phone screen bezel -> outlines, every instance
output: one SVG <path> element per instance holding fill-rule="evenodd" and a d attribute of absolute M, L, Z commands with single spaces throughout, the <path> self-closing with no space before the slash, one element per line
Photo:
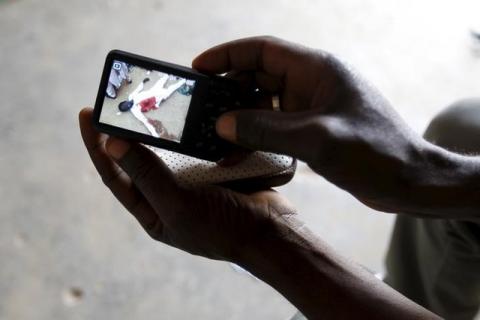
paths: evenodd
<path fill-rule="evenodd" d="M 199 128 L 202 121 L 202 107 L 208 92 L 209 77 L 194 70 L 186 67 L 145 57 L 119 50 L 113 50 L 108 53 L 105 61 L 93 114 L 93 123 L 95 128 L 100 131 L 123 138 L 138 141 L 147 144 L 190 155 L 203 158 L 208 158 L 208 155 L 202 155 L 199 151 L 194 149 L 194 146 L 198 140 Z M 100 116 L 105 98 L 105 94 L 112 66 L 115 60 L 124 62 L 149 70 L 155 70 L 173 75 L 195 81 L 195 85 L 191 97 L 190 104 L 187 114 L 180 142 L 156 137 L 131 130 L 100 122 Z"/>

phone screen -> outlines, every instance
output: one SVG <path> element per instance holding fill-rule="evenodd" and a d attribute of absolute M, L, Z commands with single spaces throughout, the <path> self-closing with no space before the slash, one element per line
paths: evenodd
<path fill-rule="evenodd" d="M 195 85 L 195 80 L 185 78 L 155 70 L 150 70 L 121 61 L 114 60 L 111 68 L 105 93 L 105 98 L 101 110 L 99 122 L 148 135 L 180 143 L 184 129 L 187 115 L 191 102 L 192 95 Z"/>

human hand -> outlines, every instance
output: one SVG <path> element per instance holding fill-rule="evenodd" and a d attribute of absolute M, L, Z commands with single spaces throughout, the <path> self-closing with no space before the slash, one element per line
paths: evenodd
<path fill-rule="evenodd" d="M 224 115 L 217 121 L 217 132 L 222 137 L 250 149 L 275 152 L 294 156 L 308 163 L 311 168 L 335 184 L 351 193 L 361 201 L 376 209 L 392 212 L 399 210 L 406 211 L 415 211 L 412 199 L 412 180 L 421 178 L 422 169 L 426 168 L 424 150 L 427 144 L 420 136 L 414 133 L 379 93 L 339 60 L 325 52 L 311 49 L 270 37 L 259 37 L 238 40 L 214 47 L 199 55 L 192 64 L 195 69 L 210 73 L 232 73 L 262 91 L 279 95 L 282 112 L 275 112 L 267 110 L 254 110 L 236 111 Z"/>
<path fill-rule="evenodd" d="M 324 318 L 350 318 L 360 312 L 367 318 L 382 318 L 393 313 L 397 318 L 422 319 L 431 318 L 427 311 L 409 301 L 362 269 L 337 255 L 321 241 L 295 220 L 291 206 L 278 194 L 269 190 L 246 194 L 238 193 L 224 188 L 212 186 L 189 188 L 178 185 L 172 173 L 156 155 L 142 145 L 109 137 L 96 131 L 92 126 L 92 109 L 83 109 L 78 116 L 83 139 L 92 161 L 105 184 L 152 238 L 190 253 L 210 258 L 230 261 L 243 266 L 274 287 L 311 319 Z M 374 303 L 377 308 L 364 308 Z"/>
<path fill-rule="evenodd" d="M 85 145 L 94 164 L 104 183 L 129 212 L 134 216 L 149 235 L 156 240 L 196 255 L 239 263 L 243 255 L 243 251 L 260 244 L 264 241 L 282 237 L 294 228 L 293 210 L 287 200 L 274 191 L 268 190 L 247 194 L 238 193 L 221 187 L 207 186 L 189 188 L 178 185 L 172 173 L 154 153 L 142 145 L 109 137 L 96 131 L 92 126 L 92 110 L 87 108 L 79 113 L 80 128 Z"/>

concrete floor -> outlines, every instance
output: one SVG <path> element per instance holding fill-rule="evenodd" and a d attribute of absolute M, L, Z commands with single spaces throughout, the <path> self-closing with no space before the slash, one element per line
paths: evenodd
<path fill-rule="evenodd" d="M 0 91 L 2 114 L 0 118 L 0 204 L 0 319 L 286 319 L 295 310 L 286 300 L 265 284 L 234 272 L 228 264 L 194 257 L 150 240 L 101 183 L 83 148 L 78 130 L 77 113 L 80 107 L 93 104 L 105 54 L 110 49 L 117 48 L 187 65 L 195 55 L 214 44 L 248 35 L 271 34 L 337 53 L 354 65 L 387 96 L 415 130 L 422 132 L 431 117 L 447 104 L 459 98 L 479 95 L 480 57 L 473 49 L 468 30 L 479 18 L 480 4 L 477 0 L 453 1 L 374 1 L 250 0 L 238 1 L 145 1 L 41 0 L 4 1 L 0 2 L 0 48 L 1 64 Z M 298 206 L 302 216 L 316 232 L 342 253 L 374 270 L 380 270 L 394 216 L 368 210 L 347 194 L 315 175 L 301 165 L 293 182 L 279 189 Z"/>

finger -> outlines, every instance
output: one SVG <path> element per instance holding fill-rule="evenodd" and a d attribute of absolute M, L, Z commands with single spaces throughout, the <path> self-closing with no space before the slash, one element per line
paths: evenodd
<path fill-rule="evenodd" d="M 223 138 L 227 140 L 253 150 L 258 150 L 272 152 L 289 155 L 307 161 L 316 153 L 311 151 L 319 146 L 325 136 L 321 118 L 311 112 L 302 112 L 290 113 L 260 110 L 244 110 L 226 113 L 219 118 L 216 124 L 217 133 Z"/>
<path fill-rule="evenodd" d="M 234 80 L 238 82 L 243 89 L 249 89 L 253 87 L 254 85 L 254 76 L 252 72 L 248 71 L 242 71 L 232 70 L 228 72 L 225 75 L 226 78 Z"/>
<path fill-rule="evenodd" d="M 271 75 L 265 72 L 261 71 L 257 71 L 256 73 L 255 71 L 255 82 L 259 88 L 263 90 L 264 91 L 271 93 L 278 93 L 282 91 L 283 89 L 283 84 L 280 78 Z"/>
<path fill-rule="evenodd" d="M 173 218 L 174 213 L 179 211 L 178 207 L 182 205 L 184 200 L 181 194 L 181 190 L 176 181 L 172 173 L 159 157 L 150 150 L 140 144 L 130 143 L 124 140 L 113 138 L 108 138 L 106 146 L 107 151 L 127 175 L 138 189 L 152 206 L 162 222 L 167 223 Z"/>
<path fill-rule="evenodd" d="M 104 181 L 111 180 L 114 176 L 118 175 L 118 166 L 113 163 L 110 158 L 106 155 L 104 147 L 105 146 L 105 142 L 108 136 L 99 132 L 92 127 L 92 109 L 86 108 L 79 112 L 79 122 L 82 138 L 86 148 L 94 165 Z"/>
<path fill-rule="evenodd" d="M 88 152 L 93 163 L 104 183 L 127 210 L 131 212 L 146 231 L 156 233 L 161 227 L 158 217 L 150 205 L 141 194 L 121 168 L 110 158 L 105 149 L 105 142 L 108 136 L 100 133 L 92 127 L 92 108 L 84 108 L 79 114 L 79 120 L 82 137 Z"/>
<path fill-rule="evenodd" d="M 194 68 L 207 73 L 222 73 L 233 70 L 255 72 L 255 84 L 259 88 L 272 93 L 280 93 L 283 103 L 282 107 L 284 111 L 299 111 L 309 109 L 318 90 L 324 94 L 319 97 L 324 97 L 325 93 L 334 92 L 341 82 L 335 71 L 336 67 L 335 60 L 330 54 L 319 50 L 315 50 L 272 37 L 258 37 L 237 40 L 214 47 L 199 55 L 192 63 Z M 317 101 L 318 105 L 330 103 L 329 99 L 325 98 L 326 101 Z"/>
<path fill-rule="evenodd" d="M 227 78 L 232 79 L 238 82 L 243 90 L 249 90 L 260 89 L 267 92 L 272 93 L 276 93 L 280 92 L 284 88 L 279 78 L 262 71 L 241 71 L 233 70 L 228 72 L 225 76 Z"/>
<path fill-rule="evenodd" d="M 252 37 L 233 41 L 222 44 L 209 49 L 198 56 L 193 60 L 192 65 L 194 68 L 207 73 L 223 73 L 232 70 L 246 71 L 248 70 L 263 71 L 272 76 L 279 78 L 283 78 L 289 69 L 294 68 L 299 62 L 306 48 L 272 37 Z"/>
<path fill-rule="evenodd" d="M 247 108 L 249 109 L 257 109 L 270 110 L 274 110 L 274 98 L 275 96 L 270 93 L 262 91 L 257 91 L 253 96 L 253 97 L 251 102 L 254 107 L 254 108 Z M 278 96 L 277 97 L 279 100 Z"/>
<path fill-rule="evenodd" d="M 238 82 L 241 89 L 241 93 L 246 95 L 249 97 L 248 102 L 252 108 L 261 109 L 272 110 L 272 97 L 281 87 L 281 83 L 263 72 L 231 71 L 224 76 Z"/>

